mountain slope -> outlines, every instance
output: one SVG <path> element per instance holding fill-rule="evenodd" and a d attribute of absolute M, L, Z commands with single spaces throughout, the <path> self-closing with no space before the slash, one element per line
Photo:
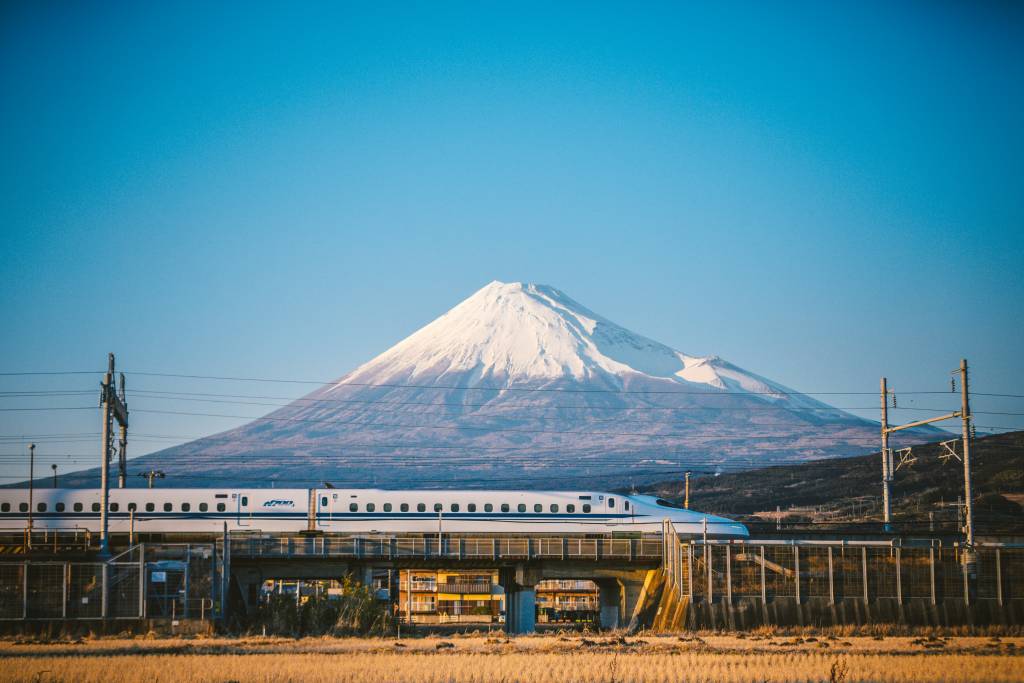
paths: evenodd
<path fill-rule="evenodd" d="M 724 469 L 865 452 L 877 441 L 878 426 L 716 358 L 688 355 L 616 325 L 550 286 L 492 282 L 439 318 L 335 382 L 242 427 L 134 460 L 133 468 L 160 467 L 181 485 L 275 481 L 283 485 L 305 485 L 327 480 L 337 484 L 413 486 L 533 486 L 614 485 L 655 480 L 687 466 Z M 919 440 L 930 432 L 907 436 Z"/>

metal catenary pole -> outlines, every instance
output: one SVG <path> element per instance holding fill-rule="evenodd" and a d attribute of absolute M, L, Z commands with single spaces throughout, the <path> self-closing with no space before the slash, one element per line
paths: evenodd
<path fill-rule="evenodd" d="M 100 402 L 102 409 L 101 458 L 101 472 L 100 547 L 101 553 L 109 553 L 108 534 L 109 466 L 111 446 L 112 413 L 110 396 L 112 379 L 114 371 L 114 356 L 111 352 L 108 356 L 108 368 L 101 385 L 101 395 Z"/>
<path fill-rule="evenodd" d="M 963 450 L 964 480 L 965 512 L 965 530 L 967 551 L 973 554 L 974 544 L 974 520 L 973 515 L 970 446 L 971 415 L 969 406 L 968 367 L 966 359 L 961 359 L 960 364 L 961 390 L 961 411 Z"/>
<path fill-rule="evenodd" d="M 883 486 L 883 520 L 887 528 L 891 523 L 891 475 L 889 457 L 888 405 L 887 401 L 888 394 L 886 377 L 882 377 L 880 381 L 881 433 L 882 482 Z"/>

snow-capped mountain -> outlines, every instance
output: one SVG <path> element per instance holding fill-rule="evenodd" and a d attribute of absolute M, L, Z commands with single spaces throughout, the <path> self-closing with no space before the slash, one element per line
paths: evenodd
<path fill-rule="evenodd" d="M 685 469 L 720 470 L 876 450 L 879 427 L 718 358 L 689 355 L 627 330 L 579 304 L 555 288 L 543 285 L 492 282 L 440 317 L 340 379 L 242 427 L 140 458 L 133 467 L 158 466 L 172 476 L 177 468 L 180 484 L 275 481 L 279 486 L 316 484 L 441 487 L 619 485 L 666 479 Z"/>

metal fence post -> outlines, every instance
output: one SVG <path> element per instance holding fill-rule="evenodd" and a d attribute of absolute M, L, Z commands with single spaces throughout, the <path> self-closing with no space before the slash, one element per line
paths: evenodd
<path fill-rule="evenodd" d="M 829 545 L 827 549 L 828 553 L 828 564 L 829 598 L 830 605 L 835 605 L 834 575 L 833 552 L 833 547 Z"/>
<path fill-rule="evenodd" d="M 705 569 L 707 589 L 707 602 L 712 603 L 714 598 L 713 591 L 713 573 L 712 568 L 713 556 L 711 546 L 705 543 L 704 545 L 705 565 Z"/>
<path fill-rule="evenodd" d="M 764 545 L 759 545 L 760 553 L 760 584 L 762 601 L 765 605 L 767 602 L 766 581 L 765 558 L 765 550 Z"/>
<path fill-rule="evenodd" d="M 22 619 L 27 619 L 28 605 L 28 580 L 29 562 L 24 560 L 23 565 L 22 587 L 23 595 L 23 610 Z"/>
<path fill-rule="evenodd" d="M 726 601 L 730 606 L 732 603 L 732 584 L 731 561 L 731 546 L 726 544 L 725 549 L 726 575 Z"/>
<path fill-rule="evenodd" d="M 902 577 L 901 548 L 896 546 L 895 553 L 896 587 L 897 597 L 898 604 L 902 605 L 903 601 L 902 582 Z"/>
<path fill-rule="evenodd" d="M 862 579 L 863 597 L 865 605 L 869 603 L 868 576 L 867 549 L 866 547 L 862 547 Z"/>
<path fill-rule="evenodd" d="M 693 547 L 691 543 L 687 545 L 687 587 L 688 599 L 692 604 L 693 598 Z"/>
<path fill-rule="evenodd" d="M 999 547 L 995 547 L 995 565 L 996 581 L 997 603 L 1000 607 L 1003 606 L 1003 589 L 1002 582 L 1001 559 L 1001 552 Z"/>
<path fill-rule="evenodd" d="M 935 548 L 933 546 L 929 548 L 930 553 L 929 560 L 930 586 L 930 596 L 932 605 L 937 605 L 936 585 Z"/>
<path fill-rule="evenodd" d="M 970 596 L 969 585 L 968 566 L 966 560 L 967 549 L 958 554 L 960 562 L 963 584 L 963 593 L 965 605 L 970 605 Z M 973 553 L 973 548 L 969 551 Z"/>
<path fill-rule="evenodd" d="M 138 548 L 139 554 L 139 618 L 145 618 L 146 614 L 146 602 L 145 598 L 146 592 L 146 582 L 145 559 L 144 544 L 139 544 Z M 214 549 L 214 566 L 216 561 L 215 558 L 215 546 Z M 215 584 L 211 581 L 211 587 Z"/>
<path fill-rule="evenodd" d="M 69 577 L 70 572 L 69 570 L 69 562 L 63 562 L 63 569 L 62 594 L 62 618 L 66 618 L 67 616 L 68 591 Z"/>
<path fill-rule="evenodd" d="M 797 604 L 800 604 L 801 600 L 801 594 L 800 587 L 801 589 L 800 576 L 800 567 L 799 546 L 794 543 L 794 568 L 795 590 L 795 599 Z"/>
<path fill-rule="evenodd" d="M 101 617 L 105 619 L 108 617 L 109 603 L 109 598 L 108 591 L 109 587 L 108 578 L 108 572 L 109 566 L 107 562 L 103 562 L 101 565 Z"/>

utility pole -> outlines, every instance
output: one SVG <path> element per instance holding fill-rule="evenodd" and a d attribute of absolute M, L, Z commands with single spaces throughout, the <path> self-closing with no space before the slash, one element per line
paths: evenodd
<path fill-rule="evenodd" d="M 127 464 L 127 420 L 119 420 L 119 473 L 118 488 L 126 488 Z M 127 416 L 127 406 L 125 388 L 125 377 L 122 372 L 119 376 L 119 398 L 124 409 L 125 417 Z"/>
<path fill-rule="evenodd" d="M 101 521 L 100 554 L 109 554 L 108 523 L 109 491 L 109 468 L 112 451 L 112 437 L 113 419 L 117 420 L 122 429 L 122 434 L 126 436 L 128 411 L 122 396 L 118 395 L 113 386 L 113 380 L 115 369 L 115 356 L 111 352 L 108 356 L 108 369 L 101 384 L 100 405 L 103 413 L 102 424 L 101 502 Z M 121 384 L 123 394 L 123 378 Z"/>
<path fill-rule="evenodd" d="M 58 488 L 58 482 L 57 471 L 58 467 L 56 463 L 51 464 L 51 468 L 53 471 L 53 488 Z"/>
<path fill-rule="evenodd" d="M 974 524 L 972 498 L 972 488 L 970 458 L 971 422 L 972 418 L 969 405 L 968 368 L 966 359 L 961 359 L 959 370 L 961 382 L 961 412 L 963 449 L 965 512 L 965 530 L 967 551 L 973 556 L 974 542 Z"/>
<path fill-rule="evenodd" d="M 30 464 L 29 491 L 28 527 L 29 535 L 29 546 L 31 546 L 31 534 L 33 526 L 34 492 L 34 453 L 36 446 L 34 443 L 29 444 Z"/>
<path fill-rule="evenodd" d="M 889 443 L 888 414 L 888 399 L 887 378 L 881 377 L 880 384 L 881 428 L 881 439 L 882 443 L 881 454 L 882 461 L 883 507 L 883 519 L 886 531 L 890 530 L 891 524 L 891 486 L 892 478 Z"/>
<path fill-rule="evenodd" d="M 689 509 L 690 491 L 690 481 L 691 471 L 687 470 L 685 473 L 685 483 L 684 506 L 685 509 Z"/>
<path fill-rule="evenodd" d="M 159 470 L 149 470 L 151 471 L 139 473 L 138 476 L 144 478 L 148 479 L 148 488 L 153 490 L 154 486 L 154 478 L 158 478 L 162 479 L 166 476 L 164 472 Z"/>

